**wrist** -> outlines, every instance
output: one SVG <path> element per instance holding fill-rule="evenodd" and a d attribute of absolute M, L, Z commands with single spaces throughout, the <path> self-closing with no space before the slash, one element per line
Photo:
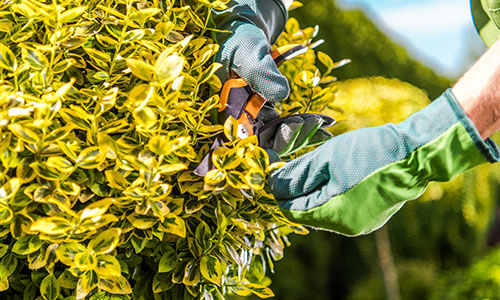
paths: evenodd
<path fill-rule="evenodd" d="M 500 42 L 497 42 L 474 64 L 452 88 L 453 94 L 464 111 L 474 124 L 483 139 L 485 139 L 500 129 Z"/>

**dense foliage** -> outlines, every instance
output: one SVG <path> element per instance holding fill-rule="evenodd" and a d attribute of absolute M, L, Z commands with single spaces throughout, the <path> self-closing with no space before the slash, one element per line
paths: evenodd
<path fill-rule="evenodd" d="M 267 173 L 280 164 L 270 166 L 266 152 L 258 146 L 255 137 L 239 140 L 235 133 L 235 121 L 230 119 L 223 126 L 211 123 L 211 115 L 217 110 L 221 83 L 213 73 L 221 66 L 212 60 L 219 47 L 211 37 L 214 30 L 210 15 L 212 9 L 224 9 L 226 1 L 188 0 L 184 1 L 106 0 L 74 0 L 68 1 L 21 0 L 0 2 L 0 212 L 0 288 L 2 299 L 146 299 L 223 299 L 225 294 L 272 296 L 266 272 L 273 268 L 273 261 L 281 258 L 290 232 L 307 233 L 305 229 L 286 220 L 279 211 L 265 185 Z M 338 66 L 325 54 L 318 54 L 324 73 L 315 66 L 316 54 L 312 51 L 283 66 L 292 83 L 293 95 L 280 109 L 283 114 L 314 109 L 333 98 L 331 70 Z M 216 169 L 201 178 L 191 174 L 218 134 L 224 134 L 229 142 L 214 153 L 212 159 Z M 310 45 L 316 32 L 314 28 L 300 29 L 297 20 L 291 19 L 279 43 L 298 43 Z"/>

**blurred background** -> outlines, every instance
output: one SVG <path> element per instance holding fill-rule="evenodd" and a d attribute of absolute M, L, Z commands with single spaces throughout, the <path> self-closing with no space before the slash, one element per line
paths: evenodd
<path fill-rule="evenodd" d="M 410 202 L 380 230 L 367 236 L 348 238 L 333 233 L 313 231 L 308 236 L 292 236 L 290 247 L 285 250 L 285 259 L 276 263 L 271 286 L 276 295 L 275 299 L 297 300 L 356 299 L 410 300 L 415 299 L 500 299 L 500 248 L 495 247 L 500 238 L 497 208 L 499 194 L 500 170 L 498 165 L 483 165 L 447 183 L 433 183 L 420 199 Z M 327 53 L 336 60 L 348 58 L 353 62 L 335 72 L 340 82 L 333 107 L 342 110 L 346 121 L 334 129 L 339 133 L 358 128 L 390 122 L 399 122 L 437 97 L 459 77 L 485 49 L 472 24 L 468 0 L 310 0 L 304 1 L 304 7 L 291 11 L 291 16 L 298 19 L 302 27 L 319 25 L 318 38 L 326 41 L 317 49 Z M 326 112 L 336 115 L 335 109 Z"/>

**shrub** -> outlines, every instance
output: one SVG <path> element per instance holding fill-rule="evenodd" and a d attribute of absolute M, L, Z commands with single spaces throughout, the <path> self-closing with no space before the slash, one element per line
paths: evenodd
<path fill-rule="evenodd" d="M 218 109 L 221 83 L 213 73 L 221 66 L 212 60 L 219 47 L 211 37 L 214 30 L 210 17 L 211 9 L 223 9 L 227 1 L 197 0 L 186 1 L 106 0 L 74 0 L 68 1 L 19 0 L 0 3 L 0 209 L 0 288 L 3 299 L 192 299 L 223 299 L 225 294 L 272 296 L 266 272 L 273 269 L 273 261 L 281 258 L 290 233 L 307 233 L 305 229 L 286 220 L 279 211 L 265 185 L 267 173 L 280 165 L 270 165 L 265 151 L 258 147 L 255 137 L 239 141 L 234 135 L 234 120 L 227 121 L 224 126 L 212 123 L 211 115 Z M 319 85 L 334 80 L 327 74 L 336 66 L 329 57 L 320 53 L 320 60 L 329 71 L 321 76 L 314 65 L 315 53 L 311 52 L 282 67 L 294 84 L 292 98 L 280 108 L 283 113 L 308 110 L 332 97 L 333 89 Z M 213 160 L 217 168 L 204 179 L 193 175 L 192 171 L 207 152 L 216 135 L 224 132 L 229 142 L 214 153 Z M 301 31 L 296 20 L 291 20 L 280 43 L 298 42 L 309 45 L 315 33 L 313 27 Z"/>

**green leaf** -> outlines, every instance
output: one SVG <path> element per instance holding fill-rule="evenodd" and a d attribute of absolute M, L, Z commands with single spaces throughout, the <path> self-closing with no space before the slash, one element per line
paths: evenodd
<path fill-rule="evenodd" d="M 0 205 L 0 225 L 8 224 L 10 223 L 14 216 L 14 214 L 12 210 L 8 207 L 3 205 Z"/>
<path fill-rule="evenodd" d="M 126 58 L 126 63 L 129 69 L 131 70 L 132 74 L 141 79 L 145 81 L 153 81 L 155 72 L 155 68 L 151 65 L 141 60 L 134 59 L 130 58 L 128 58 L 127 60 Z"/>
<path fill-rule="evenodd" d="M 0 67 L 9 71 L 14 72 L 17 70 L 17 61 L 15 56 L 13 52 L 5 45 L 1 43 L 0 44 Z"/>
<path fill-rule="evenodd" d="M 73 59 L 63 59 L 58 62 L 52 67 L 52 71 L 56 74 L 62 73 L 69 69 L 69 68 L 75 64 L 75 60 Z"/>
<path fill-rule="evenodd" d="M 55 300 L 59 297 L 60 289 L 59 283 L 53 274 L 50 274 L 43 279 L 40 286 L 40 292 L 43 299 L 48 300 Z"/>
<path fill-rule="evenodd" d="M 44 242 L 39 239 L 38 235 L 25 235 L 16 241 L 13 246 L 12 251 L 13 252 L 20 255 L 27 255 L 32 253 L 40 249 Z"/>
<path fill-rule="evenodd" d="M 74 22 L 80 19 L 80 16 L 87 10 L 87 6 L 77 6 L 77 7 L 64 11 L 63 13 L 59 15 L 58 20 L 59 23 L 69 23 Z"/>
<path fill-rule="evenodd" d="M 13 274 L 17 267 L 18 261 L 18 259 L 11 253 L 10 253 L 6 255 L 0 261 L 0 278 L 6 278 Z"/>
<path fill-rule="evenodd" d="M 179 76 L 183 69 L 185 59 L 181 56 L 175 55 L 169 55 L 171 51 L 168 49 L 161 53 L 155 65 L 155 71 L 159 81 L 162 86 L 164 86 L 169 83 L 175 79 Z"/>
<path fill-rule="evenodd" d="M 28 128 L 22 126 L 18 124 L 11 124 L 9 125 L 8 126 L 9 130 L 17 137 L 21 140 L 28 143 L 33 143 L 33 144 L 37 143 L 40 139 L 38 135 L 35 132 Z"/>
<path fill-rule="evenodd" d="M 216 257 L 212 256 L 205 256 L 201 259 L 200 266 L 200 270 L 203 277 L 211 282 L 216 284 L 220 286 L 221 285 L 223 272 L 222 266 L 220 262 Z"/>
<path fill-rule="evenodd" d="M 117 259 L 113 256 L 109 255 L 99 255 L 98 258 L 97 266 L 95 269 L 95 271 L 101 279 L 104 278 L 111 278 L 121 276 L 121 268 L 120 264 Z"/>
<path fill-rule="evenodd" d="M 177 265 L 178 261 L 178 259 L 176 251 L 172 247 L 168 245 L 163 245 L 164 249 L 163 254 L 159 262 L 158 268 L 158 272 L 160 273 L 164 273 L 172 271 Z"/>
<path fill-rule="evenodd" d="M 105 231 L 101 233 L 96 237 L 91 240 L 88 245 L 88 248 L 96 254 L 105 254 L 109 253 L 115 249 L 118 244 L 121 233 L 121 229 L 117 228 L 113 228 Z"/>
<path fill-rule="evenodd" d="M 9 246 L 5 244 L 0 244 L 0 258 L 4 256 L 7 252 L 9 248 Z"/>
<path fill-rule="evenodd" d="M 187 264 L 184 271 L 184 277 L 182 283 L 183 283 L 188 286 L 193 286 L 199 283 L 200 279 L 200 272 L 199 267 L 195 260 L 190 260 Z"/>
<path fill-rule="evenodd" d="M 158 294 L 166 291 L 171 289 L 173 287 L 174 283 L 173 283 L 171 278 L 171 274 L 160 273 L 156 273 L 153 279 L 152 289 L 154 293 Z"/>

